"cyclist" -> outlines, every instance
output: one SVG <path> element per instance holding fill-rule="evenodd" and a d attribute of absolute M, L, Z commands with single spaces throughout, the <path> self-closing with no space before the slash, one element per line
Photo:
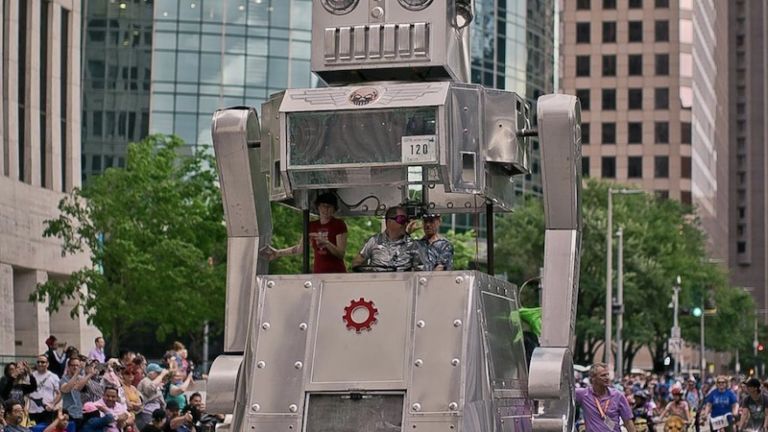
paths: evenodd
<path fill-rule="evenodd" d="M 734 419 L 737 413 L 738 405 L 738 400 L 736 395 L 732 390 L 728 388 L 728 381 L 726 377 L 721 375 L 717 377 L 716 384 L 716 389 L 712 390 L 706 397 L 704 401 L 705 404 L 701 418 L 705 419 L 709 416 L 711 429 L 712 431 L 725 429 L 728 432 L 733 432 Z"/>

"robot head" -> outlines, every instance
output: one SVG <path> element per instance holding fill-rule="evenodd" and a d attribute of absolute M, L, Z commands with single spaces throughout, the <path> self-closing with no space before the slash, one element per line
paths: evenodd
<path fill-rule="evenodd" d="M 473 18 L 472 0 L 313 0 L 312 51 L 312 70 L 329 84 L 344 84 L 367 81 L 400 80 L 416 81 L 448 79 L 465 82 L 469 79 L 469 25 Z"/>

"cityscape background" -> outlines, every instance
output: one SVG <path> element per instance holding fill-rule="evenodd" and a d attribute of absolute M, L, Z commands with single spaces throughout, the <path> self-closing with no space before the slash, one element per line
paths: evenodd
<path fill-rule="evenodd" d="M 191 150 L 211 147 L 210 118 L 216 109 L 239 104 L 257 107 L 271 94 L 287 88 L 323 85 L 310 71 L 311 0 L 0 0 L 2 106 L 0 110 L 0 289 L 0 355 L 36 355 L 53 327 L 75 346 L 88 347 L 96 331 L 82 319 L 70 321 L 67 312 L 49 314 L 43 306 L 26 301 L 33 287 L 50 278 L 62 278 L 88 262 L 85 256 L 61 257 L 58 242 L 41 237 L 44 220 L 54 217 L 59 198 L 110 167 L 124 167 L 127 144 L 156 132 L 179 135 Z M 766 58 L 768 10 L 763 0 L 476 0 L 471 40 L 471 81 L 519 93 L 533 104 L 542 93 L 561 92 L 577 95 L 582 103 L 583 176 L 614 180 L 691 206 L 691 217 L 699 220 L 708 237 L 711 260 L 729 269 L 732 284 L 753 293 L 761 319 L 768 320 L 768 240 L 766 230 L 768 112 L 764 109 L 768 95 Z M 524 183 L 524 193 L 541 193 L 537 145 L 534 141 L 532 171 Z M 485 232 L 484 219 L 461 214 L 450 219 L 451 227 Z"/>

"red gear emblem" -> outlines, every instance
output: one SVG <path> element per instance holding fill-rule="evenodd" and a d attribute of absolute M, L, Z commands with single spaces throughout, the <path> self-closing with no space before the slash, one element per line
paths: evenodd
<path fill-rule="evenodd" d="M 378 313 L 378 309 L 374 307 L 374 303 L 371 301 L 367 301 L 362 297 L 358 300 L 351 300 L 350 304 L 344 308 L 345 312 L 342 317 L 348 329 L 354 329 L 358 334 L 363 330 L 371 331 L 371 326 L 377 322 L 376 316 Z M 361 308 L 367 309 L 368 314 L 367 318 L 362 322 L 358 322 L 353 319 L 353 315 L 354 311 Z"/>

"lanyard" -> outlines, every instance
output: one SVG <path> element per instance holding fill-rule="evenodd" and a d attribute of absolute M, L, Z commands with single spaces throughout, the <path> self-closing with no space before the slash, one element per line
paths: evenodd
<path fill-rule="evenodd" d="M 611 401 L 610 399 L 607 400 L 605 406 L 603 407 L 597 398 L 598 397 L 594 397 L 595 402 L 598 410 L 602 418 L 605 419 L 606 417 L 606 413 L 610 405 Z"/>

